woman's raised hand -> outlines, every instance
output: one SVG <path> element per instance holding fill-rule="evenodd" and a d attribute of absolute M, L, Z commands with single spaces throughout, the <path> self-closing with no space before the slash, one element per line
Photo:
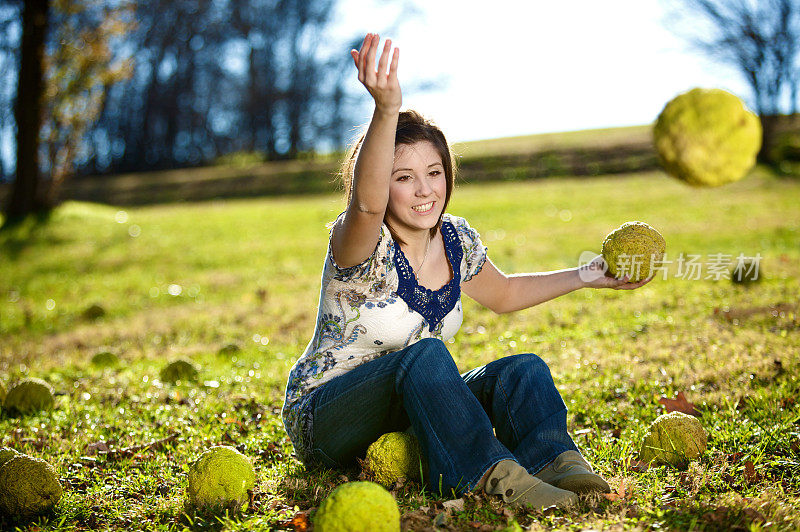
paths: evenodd
<path fill-rule="evenodd" d="M 399 82 L 397 76 L 397 70 L 399 58 L 399 48 L 395 48 L 390 65 L 391 40 L 387 39 L 383 48 L 376 70 L 375 61 L 380 41 L 379 35 L 370 33 L 366 36 L 359 51 L 351 50 L 351 54 L 358 70 L 358 79 L 367 89 L 373 98 L 377 109 L 393 112 L 398 112 L 402 103 L 402 96 Z"/>

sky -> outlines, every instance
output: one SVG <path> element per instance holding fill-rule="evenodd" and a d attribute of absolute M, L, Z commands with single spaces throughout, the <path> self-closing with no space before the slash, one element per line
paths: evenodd
<path fill-rule="evenodd" d="M 666 0 L 614 0 L 512 1 L 435 0 L 417 3 L 418 14 L 400 16 L 396 28 L 380 38 L 389 37 L 401 51 L 398 75 L 404 91 L 403 108 L 413 108 L 436 121 L 451 142 L 550 132 L 646 124 L 654 122 L 665 103 L 678 94 L 695 87 L 720 87 L 748 99 L 749 90 L 736 71 L 703 57 L 666 26 L 670 25 Z M 396 5 L 377 7 L 374 0 L 343 0 L 331 32 L 340 36 L 389 30 L 401 9 Z M 420 80 L 431 80 L 438 90 L 426 92 L 410 90 Z M 353 66 L 353 90 L 360 90 Z M 365 107 L 362 115 L 367 122 L 371 108 Z"/>

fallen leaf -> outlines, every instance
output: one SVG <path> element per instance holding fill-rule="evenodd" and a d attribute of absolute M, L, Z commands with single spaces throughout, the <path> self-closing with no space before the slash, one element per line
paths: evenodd
<path fill-rule="evenodd" d="M 226 417 L 223 421 L 224 424 L 230 424 L 234 423 L 238 425 L 240 427 L 245 429 L 244 424 L 240 421 L 236 419 L 230 417 Z"/>
<path fill-rule="evenodd" d="M 628 494 L 627 489 L 627 484 L 625 479 L 621 479 L 620 483 L 615 492 L 602 494 L 607 500 L 614 501 L 625 500 Z"/>
<path fill-rule="evenodd" d="M 698 417 L 700 416 L 700 414 L 695 407 L 695 405 L 687 400 L 683 392 L 678 392 L 675 399 L 670 399 L 665 397 L 661 397 L 658 402 L 664 405 L 667 413 L 677 411 Z"/>
<path fill-rule="evenodd" d="M 310 512 L 302 511 L 297 513 L 289 520 L 281 522 L 276 525 L 279 528 L 290 528 L 296 532 L 306 532 L 310 530 L 311 524 L 308 513 Z"/>
<path fill-rule="evenodd" d="M 402 489 L 406 484 L 408 480 L 404 477 L 399 477 L 392 485 L 390 492 L 391 491 L 398 491 Z"/>
<path fill-rule="evenodd" d="M 87 445 L 85 451 L 88 456 L 96 455 L 99 452 L 109 452 L 110 449 L 105 441 L 98 441 L 100 442 L 91 443 Z"/>
<path fill-rule="evenodd" d="M 726 455 L 726 459 L 731 463 L 735 463 L 739 462 L 742 457 L 743 457 L 745 453 L 741 452 L 736 452 Z"/>
<path fill-rule="evenodd" d="M 754 464 L 753 464 L 752 460 L 747 460 L 744 465 L 744 476 L 748 483 L 754 483 L 758 481 L 758 475 L 755 470 Z"/>
<path fill-rule="evenodd" d="M 432 525 L 430 517 L 426 513 L 427 510 L 423 510 L 421 508 L 415 511 L 411 511 L 404 513 L 401 517 L 401 530 L 419 530 L 430 529 Z"/>
<path fill-rule="evenodd" d="M 450 500 L 442 502 L 442 506 L 447 510 L 464 511 L 464 499 L 460 498 L 458 499 Z"/>
<path fill-rule="evenodd" d="M 627 469 L 631 471 L 638 472 L 646 472 L 649 468 L 649 463 L 633 459 L 631 459 L 627 465 Z"/>

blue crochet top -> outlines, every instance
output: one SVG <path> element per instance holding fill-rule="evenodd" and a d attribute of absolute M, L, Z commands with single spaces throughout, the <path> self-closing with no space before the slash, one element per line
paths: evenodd
<path fill-rule="evenodd" d="M 453 309 L 460 298 L 460 286 L 461 280 L 460 269 L 451 265 L 460 265 L 463 254 L 455 227 L 449 220 L 442 220 L 441 229 L 446 255 L 452 270 L 452 279 L 438 290 L 433 291 L 418 284 L 417 279 L 407 259 L 399 246 L 395 246 L 394 263 L 398 273 L 398 287 L 396 292 L 407 304 L 411 309 L 421 314 L 428 324 L 429 331 L 433 332 L 438 323 Z"/>

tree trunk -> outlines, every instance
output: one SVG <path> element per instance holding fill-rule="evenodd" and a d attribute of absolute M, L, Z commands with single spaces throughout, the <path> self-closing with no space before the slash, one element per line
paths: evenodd
<path fill-rule="evenodd" d="M 27 0 L 24 4 L 22 19 L 22 31 L 20 61 L 15 108 L 15 118 L 17 126 L 17 146 L 16 177 L 6 206 L 4 211 L 8 220 L 17 219 L 36 211 L 48 210 L 52 207 L 40 198 L 41 179 L 38 154 L 39 137 L 42 120 L 42 95 L 44 88 L 44 46 L 49 14 L 49 0 Z"/>
<path fill-rule="evenodd" d="M 775 115 L 760 115 L 760 120 L 762 128 L 762 144 L 757 157 L 759 161 L 770 165 L 775 164 L 773 149 L 776 138 L 776 131 L 777 121 L 779 117 Z"/>

